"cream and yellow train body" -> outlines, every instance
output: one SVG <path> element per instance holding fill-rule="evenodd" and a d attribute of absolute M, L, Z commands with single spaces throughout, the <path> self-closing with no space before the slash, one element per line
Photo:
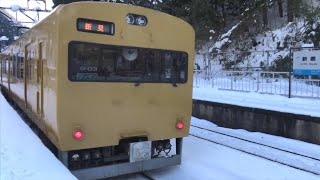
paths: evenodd
<path fill-rule="evenodd" d="M 179 19 L 157 11 L 128 5 L 103 3 L 86 3 L 75 3 L 58 7 L 45 19 L 36 25 L 1 53 L 1 84 L 6 89 L 19 101 L 19 105 L 31 112 L 32 119 L 56 146 L 59 150 L 64 151 L 117 145 L 120 139 L 144 136 L 150 141 L 188 136 L 191 115 L 194 44 L 194 30 L 190 25 Z M 186 83 L 178 84 L 176 88 L 170 83 L 144 83 L 138 84 L 122 82 L 73 82 L 68 79 L 68 47 L 70 42 L 83 42 L 121 46 L 169 50 L 182 52 L 186 52 L 188 56 L 188 70 Z M 77 18 L 91 19 L 115 23 L 114 35 L 110 35 L 82 32 L 77 30 Z M 144 26 L 129 25 L 126 20 L 128 12 L 145 16 L 148 20 L 148 24 Z M 82 140 L 75 140 L 72 133 L 79 128 L 85 133 Z M 175 124 L 181 120 L 185 125 L 183 129 L 177 129 Z M 26 58 L 28 61 L 19 61 Z"/>

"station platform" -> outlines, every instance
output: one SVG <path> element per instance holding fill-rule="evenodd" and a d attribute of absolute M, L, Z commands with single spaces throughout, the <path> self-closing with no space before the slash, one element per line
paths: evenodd
<path fill-rule="evenodd" d="M 316 144 L 320 144 L 320 99 L 302 98 L 290 98 L 278 95 L 261 94 L 252 92 L 248 93 L 243 92 L 227 91 L 203 88 L 194 88 L 193 95 L 193 111 L 192 115 L 197 118 L 209 120 L 222 127 L 237 129 L 243 129 L 254 132 L 260 132 L 299 140 Z"/>

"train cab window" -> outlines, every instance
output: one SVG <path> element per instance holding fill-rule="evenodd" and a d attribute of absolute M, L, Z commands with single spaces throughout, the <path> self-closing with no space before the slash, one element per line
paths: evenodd
<path fill-rule="evenodd" d="M 6 63 L 7 65 L 7 60 L 6 59 L 2 59 L 2 70 L 3 74 L 6 74 L 7 72 L 7 68 Z"/>
<path fill-rule="evenodd" d="M 183 52 L 165 50 L 129 47 L 116 46 L 95 44 L 79 42 L 71 42 L 69 45 L 69 52 L 68 77 L 70 81 L 103 82 L 134 82 L 143 83 L 147 82 L 162 83 L 187 83 L 187 70 L 188 58 L 187 53 Z"/>
<path fill-rule="evenodd" d="M 4 69 L 4 74 L 8 74 L 9 70 L 9 66 L 8 59 L 4 59 L 3 63 L 4 61 L 4 67 L 3 65 Z"/>

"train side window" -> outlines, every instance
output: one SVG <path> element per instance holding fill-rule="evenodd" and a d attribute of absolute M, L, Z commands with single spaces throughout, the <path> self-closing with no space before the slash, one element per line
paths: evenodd
<path fill-rule="evenodd" d="M 3 59 L 2 60 L 2 71 L 4 75 L 5 73 L 5 61 L 7 60 Z"/>
<path fill-rule="evenodd" d="M 3 74 L 6 74 L 6 59 L 2 59 L 2 70 Z"/>
<path fill-rule="evenodd" d="M 15 56 L 15 77 L 18 78 L 18 53 L 17 53 L 13 56 Z"/>
<path fill-rule="evenodd" d="M 32 53 L 30 50 L 28 53 L 28 56 L 26 60 L 27 61 L 26 72 L 26 77 L 28 80 L 32 80 Z"/>
<path fill-rule="evenodd" d="M 16 56 L 17 55 L 13 54 L 11 60 L 12 58 L 11 64 L 12 62 L 12 77 L 15 77 L 16 79 Z"/>
<path fill-rule="evenodd" d="M 8 59 L 5 59 L 5 74 L 8 74 L 8 70 L 9 68 L 8 65 L 9 67 L 8 60 Z"/>
<path fill-rule="evenodd" d="M 5 59 L 2 59 L 2 63 L 1 61 L 2 65 L 1 68 L 3 69 L 1 69 L 3 74 L 5 73 Z"/>
<path fill-rule="evenodd" d="M 10 75 L 12 78 L 13 74 L 13 65 L 12 61 L 13 57 L 11 55 L 9 58 L 10 64 L 9 62 L 10 66 L 9 69 L 10 67 Z"/>
<path fill-rule="evenodd" d="M 23 61 L 24 57 L 23 53 L 18 53 L 17 56 L 17 78 L 19 79 L 23 79 L 24 71 L 24 63 Z"/>

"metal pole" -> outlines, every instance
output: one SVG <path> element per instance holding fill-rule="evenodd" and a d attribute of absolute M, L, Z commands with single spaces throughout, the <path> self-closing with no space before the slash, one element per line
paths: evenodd
<path fill-rule="evenodd" d="M 291 98 L 291 87 L 292 89 L 291 84 L 292 79 L 291 75 L 291 71 L 289 71 L 289 98 Z"/>
<path fill-rule="evenodd" d="M 269 59 L 269 51 L 267 51 L 267 66 L 268 72 L 270 70 Z"/>
<path fill-rule="evenodd" d="M 291 98 L 292 84 L 292 77 L 291 77 L 293 69 L 293 63 L 292 52 L 292 48 L 290 48 L 289 51 L 289 58 L 291 58 L 291 61 L 290 66 L 291 66 L 289 70 L 289 95 L 288 93 L 289 98 Z"/>

